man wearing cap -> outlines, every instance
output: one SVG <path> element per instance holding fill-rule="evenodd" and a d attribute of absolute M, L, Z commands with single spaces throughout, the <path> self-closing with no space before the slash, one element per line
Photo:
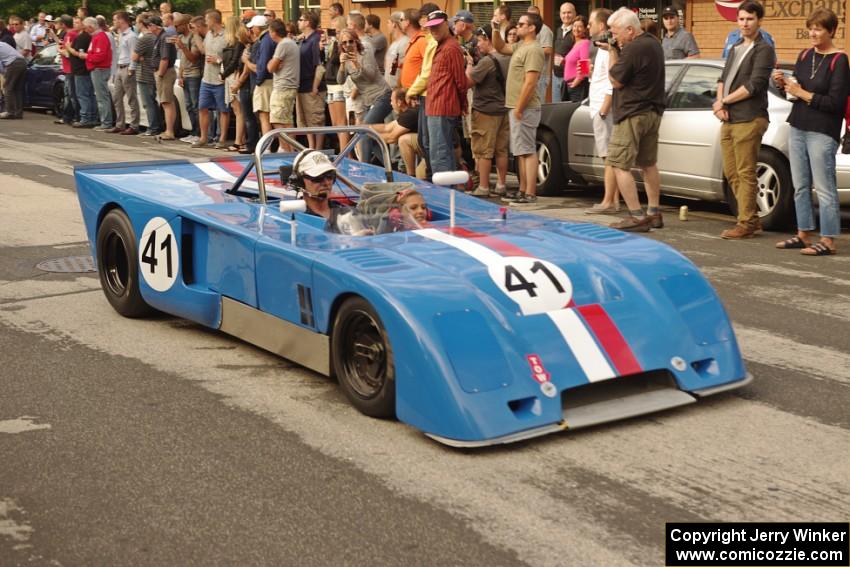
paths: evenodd
<path fill-rule="evenodd" d="M 221 76 L 221 69 L 222 55 L 226 42 L 222 21 L 222 16 L 220 11 L 212 9 L 205 12 L 205 20 L 208 30 L 203 40 L 205 57 L 203 71 L 198 95 L 199 125 L 198 140 L 192 143 L 192 147 L 205 147 L 208 143 L 210 116 L 210 110 L 218 111 L 220 123 L 220 141 L 217 146 L 221 147 L 226 139 L 229 123 L 229 109 L 225 101 L 225 90 L 224 81 Z M 265 18 L 261 16 L 255 16 L 249 26 L 259 18 L 265 23 Z"/>
<path fill-rule="evenodd" d="M 300 47 L 300 63 L 298 95 L 296 108 L 298 127 L 319 127 L 325 125 L 325 103 L 327 87 L 324 78 L 325 69 L 321 62 L 320 35 L 317 30 L 319 23 L 319 16 L 315 11 L 307 10 L 302 13 L 298 21 L 299 29 L 302 33 L 303 37 Z M 311 148 L 318 149 L 323 147 L 324 135 L 308 135 L 308 142 Z"/>
<path fill-rule="evenodd" d="M 135 74 L 136 63 L 131 59 L 137 40 L 137 36 L 130 26 L 130 15 L 125 11 L 115 11 L 113 15 L 113 25 L 118 35 L 117 73 L 114 79 L 113 90 L 116 112 L 116 125 L 108 132 L 129 135 L 137 135 L 140 119 L 140 110 L 137 95 L 137 84 Z M 125 119 L 125 107 L 124 102 L 125 96 L 130 110 L 130 119 L 128 123 Z"/>
<path fill-rule="evenodd" d="M 517 32 L 520 42 L 506 45 L 498 28 L 500 22 L 496 16 L 491 23 L 493 28 L 491 37 L 496 50 L 505 55 L 512 55 L 506 82 L 506 93 L 505 106 L 509 109 L 511 153 L 518 158 L 518 171 L 520 175 L 520 187 L 517 195 L 507 195 L 501 200 L 513 204 L 524 204 L 537 203 L 536 188 L 538 162 L 536 150 L 535 137 L 541 114 L 541 102 L 537 87 L 540 74 L 548 71 L 545 65 L 545 52 L 536 39 L 537 31 L 542 25 L 542 18 L 536 13 L 527 13 L 520 16 L 517 25 Z"/>
<path fill-rule="evenodd" d="M 299 153 L 292 163 L 298 168 L 293 171 L 296 182 L 296 189 L 301 189 L 308 213 L 327 219 L 325 226 L 325 231 L 339 233 L 341 228 L 339 224 L 340 216 L 351 212 L 352 208 L 340 205 L 337 201 L 329 199 L 337 174 L 337 170 L 326 154 L 319 151 L 307 149 Z"/>
<path fill-rule="evenodd" d="M 574 45 L 574 39 L 572 31 L 572 24 L 575 19 L 577 14 L 575 6 L 570 2 L 565 2 L 560 6 L 559 15 L 562 24 L 555 30 L 553 44 L 553 61 L 552 102 L 560 102 L 564 73 L 564 59 Z"/>
<path fill-rule="evenodd" d="M 678 11 L 672 6 L 666 6 L 662 12 L 662 18 L 665 31 L 662 38 L 662 46 L 664 53 L 665 60 L 691 58 L 697 58 L 701 55 L 699 49 L 693 35 L 680 26 L 680 21 Z"/>
<path fill-rule="evenodd" d="M 164 120 L 164 132 L 158 136 L 159 140 L 175 140 L 174 127 L 176 116 L 176 98 L 174 92 L 174 85 L 176 81 L 176 72 L 174 68 L 177 55 L 175 44 L 176 34 L 170 34 L 165 30 L 163 20 L 157 16 L 151 16 L 148 20 L 148 30 L 157 37 L 154 47 L 152 57 L 153 61 L 157 95 L 157 99 L 163 108 Z"/>
<path fill-rule="evenodd" d="M 91 42 L 87 52 L 80 53 L 79 57 L 85 60 L 87 69 L 89 70 L 94 91 L 100 122 L 100 124 L 93 129 L 101 131 L 111 130 L 114 126 L 114 118 L 112 100 L 108 85 L 112 67 L 112 42 L 110 36 L 102 30 L 95 17 L 86 17 L 83 22 L 84 27 L 91 37 Z"/>
<path fill-rule="evenodd" d="M 462 50 L 449 29 L 448 16 L 445 12 L 438 10 L 430 13 L 426 25 L 437 43 L 427 85 L 426 113 L 429 144 L 429 154 L 432 173 L 455 170 L 454 141 L 460 118 L 467 108 L 467 81 L 464 71 L 464 59 Z"/>
<path fill-rule="evenodd" d="M 404 55 L 409 44 L 409 38 L 402 29 L 402 24 L 404 13 L 399 11 L 391 13 L 389 20 L 390 28 L 390 33 L 393 41 L 388 48 L 384 63 L 384 76 L 387 83 L 392 90 L 399 85 L 400 76 L 404 61 Z"/>
<path fill-rule="evenodd" d="M 496 52 L 491 41 L 492 29 L 489 24 L 476 30 L 478 52 L 481 56 L 476 64 L 471 55 L 467 55 L 466 75 L 474 89 L 471 117 L 471 136 L 472 152 L 479 175 L 479 186 L 471 194 L 475 196 L 504 195 L 508 163 L 508 150 L 510 134 L 509 120 L 505 106 L 505 86 L 511 57 Z M 494 156 L 499 180 L 494 191 L 491 191 L 489 179 Z"/>

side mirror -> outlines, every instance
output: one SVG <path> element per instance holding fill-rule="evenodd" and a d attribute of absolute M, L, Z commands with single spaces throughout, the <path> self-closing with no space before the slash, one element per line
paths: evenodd
<path fill-rule="evenodd" d="M 461 170 L 462 171 L 457 171 L 441 172 L 433 174 L 432 178 L 432 182 L 437 185 L 448 187 L 466 184 L 469 179 L 469 173 Z"/>

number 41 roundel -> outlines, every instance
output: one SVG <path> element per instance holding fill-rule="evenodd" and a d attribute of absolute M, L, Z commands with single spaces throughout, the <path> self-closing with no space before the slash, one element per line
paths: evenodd
<path fill-rule="evenodd" d="M 518 304 L 523 315 L 540 314 L 565 308 L 572 299 L 573 287 L 569 278 L 561 268 L 549 262 L 537 258 L 516 256 L 514 257 L 503 257 L 500 262 L 487 266 L 490 276 L 499 288 L 514 301 Z"/>
<path fill-rule="evenodd" d="M 180 257 L 176 238 L 169 224 L 164 218 L 156 217 L 147 222 L 138 245 L 139 255 L 139 270 L 146 283 L 155 290 L 162 292 L 167 291 L 174 283 L 178 274 Z"/>

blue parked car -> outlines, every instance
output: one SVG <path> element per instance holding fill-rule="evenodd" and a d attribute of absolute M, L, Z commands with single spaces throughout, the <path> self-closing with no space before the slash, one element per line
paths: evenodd
<path fill-rule="evenodd" d="M 30 61 L 26 76 L 24 102 L 25 108 L 45 108 L 53 111 L 56 116 L 61 115 L 64 96 L 64 86 L 65 76 L 62 70 L 61 59 L 58 50 L 58 45 L 54 44 L 44 48 Z"/>

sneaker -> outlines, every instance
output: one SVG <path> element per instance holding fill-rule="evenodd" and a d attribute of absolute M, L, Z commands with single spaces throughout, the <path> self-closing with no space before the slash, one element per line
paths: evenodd
<path fill-rule="evenodd" d="M 502 202 L 509 203 L 513 202 L 517 200 L 521 194 L 517 191 L 513 191 L 511 192 L 507 192 L 501 199 Z"/>
<path fill-rule="evenodd" d="M 650 224 L 651 228 L 656 229 L 660 229 L 664 227 L 663 217 L 660 211 L 656 214 L 651 214 L 647 215 L 650 220 Z"/>
<path fill-rule="evenodd" d="M 614 205 L 604 206 L 600 203 L 596 203 L 591 208 L 585 209 L 584 213 L 589 215 L 602 214 L 614 214 L 619 213 L 620 209 L 619 205 Z"/>
<path fill-rule="evenodd" d="M 149 130 L 147 130 L 143 132 L 138 134 L 139 137 L 152 137 L 157 135 Z"/>
<path fill-rule="evenodd" d="M 190 134 L 181 138 L 180 139 L 181 142 L 190 143 L 196 142 L 198 138 Z"/>
<path fill-rule="evenodd" d="M 496 196 L 500 197 L 505 195 L 506 193 L 506 185 L 496 183 L 495 189 L 491 189 L 490 192 L 490 196 Z"/>
<path fill-rule="evenodd" d="M 610 224 L 609 227 L 617 229 L 632 232 L 647 232 L 650 230 L 652 221 L 650 217 L 646 216 L 639 218 L 629 215 L 629 216 L 620 221 Z"/>
<path fill-rule="evenodd" d="M 489 188 L 483 188 L 479 186 L 474 190 L 466 193 L 473 196 L 482 197 L 488 197 L 491 193 Z"/>
<path fill-rule="evenodd" d="M 753 227 L 741 224 L 736 224 L 735 227 L 726 230 L 721 233 L 721 238 L 726 239 L 743 239 L 752 238 L 756 235 L 755 227 Z"/>
<path fill-rule="evenodd" d="M 0 119 L 11 119 L 15 118 L 8 112 L 4 112 L 0 113 Z"/>
<path fill-rule="evenodd" d="M 537 195 L 530 195 L 523 193 L 518 196 L 518 198 L 510 203 L 512 205 L 518 205 L 533 204 L 537 203 Z"/>
<path fill-rule="evenodd" d="M 94 132 L 95 131 L 102 132 L 109 132 L 114 127 L 108 127 L 100 125 L 93 127 Z"/>

